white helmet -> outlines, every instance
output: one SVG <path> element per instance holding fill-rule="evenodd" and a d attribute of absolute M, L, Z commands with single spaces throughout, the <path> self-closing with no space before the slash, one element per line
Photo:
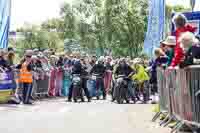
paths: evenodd
<path fill-rule="evenodd" d="M 102 55 L 98 60 L 98 62 L 104 62 L 104 57 Z"/>

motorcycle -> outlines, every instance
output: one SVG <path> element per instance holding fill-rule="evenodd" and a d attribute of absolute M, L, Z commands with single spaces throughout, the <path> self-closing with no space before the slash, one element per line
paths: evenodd
<path fill-rule="evenodd" d="M 91 79 L 93 86 L 90 90 L 90 93 L 92 97 L 96 97 L 98 101 L 99 99 L 101 98 L 99 98 L 102 93 L 101 88 L 99 88 L 103 86 L 100 86 L 100 83 L 102 79 L 102 83 L 103 81 L 102 75 L 101 77 L 99 74 L 92 74 Z M 104 85 L 103 83 L 101 84 Z"/>
<path fill-rule="evenodd" d="M 82 91 L 81 82 L 81 78 L 80 74 L 74 74 L 72 79 L 73 87 L 73 93 L 72 94 L 74 102 L 77 102 L 78 99 L 81 99 L 82 102 L 84 102 L 83 89 Z"/>
<path fill-rule="evenodd" d="M 119 75 L 116 80 L 116 87 L 114 88 L 114 92 L 113 96 L 114 98 L 112 99 L 116 99 L 118 104 L 123 104 L 123 103 L 125 99 L 126 103 L 129 103 L 129 99 L 128 88 L 128 84 L 127 77 L 124 75 Z"/>
<path fill-rule="evenodd" d="M 145 104 L 150 100 L 152 99 L 150 99 L 151 89 L 149 83 L 149 81 L 144 81 L 143 83 L 139 83 L 135 82 L 134 85 L 135 83 L 135 96 L 137 99 L 137 101 L 141 101 L 141 99 L 144 104 Z M 141 98 L 142 95 L 142 100 Z"/>

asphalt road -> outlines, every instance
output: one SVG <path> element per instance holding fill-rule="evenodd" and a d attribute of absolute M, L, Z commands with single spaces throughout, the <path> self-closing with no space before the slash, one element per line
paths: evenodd
<path fill-rule="evenodd" d="M 168 133 L 171 131 L 168 129 L 159 127 L 157 123 L 153 123 L 150 121 L 154 114 L 152 111 L 152 105 L 145 105 L 139 104 L 135 105 L 133 104 L 129 104 L 120 105 L 112 103 L 108 101 L 94 101 L 90 103 L 66 103 L 64 99 L 52 99 L 38 102 L 31 106 L 19 105 L 18 106 L 12 105 L 0 105 L 0 132 L 3 133 Z"/>

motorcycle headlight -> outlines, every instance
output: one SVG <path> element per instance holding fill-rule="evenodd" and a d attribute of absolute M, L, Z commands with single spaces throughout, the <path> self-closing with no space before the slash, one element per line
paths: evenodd
<path fill-rule="evenodd" d="M 75 82 L 80 82 L 81 78 L 80 80 L 80 77 L 74 77 L 73 80 Z"/>

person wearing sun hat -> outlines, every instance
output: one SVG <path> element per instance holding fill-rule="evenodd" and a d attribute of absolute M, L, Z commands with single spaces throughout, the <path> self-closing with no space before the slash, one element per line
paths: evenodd
<path fill-rule="evenodd" d="M 162 42 L 163 46 L 164 44 L 165 49 L 165 53 L 168 58 L 167 65 L 167 66 L 171 66 L 170 65 L 174 56 L 174 49 L 176 45 L 176 37 L 174 36 L 169 36 L 163 41 Z"/>
<path fill-rule="evenodd" d="M 32 89 L 33 83 L 32 85 L 33 81 L 33 73 L 32 75 L 33 70 L 33 66 L 32 59 L 33 51 L 31 50 L 26 50 L 25 53 L 25 59 L 23 59 L 19 65 L 17 67 L 20 71 L 19 77 L 19 81 L 22 85 L 23 93 L 23 103 L 26 104 L 32 104 L 31 99 Z"/>

